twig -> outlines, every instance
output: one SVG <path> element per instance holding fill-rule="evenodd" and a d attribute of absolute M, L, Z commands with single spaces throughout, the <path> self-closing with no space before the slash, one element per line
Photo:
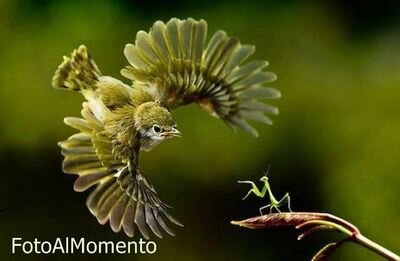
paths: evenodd
<path fill-rule="evenodd" d="M 274 213 L 251 218 L 239 221 L 231 221 L 231 224 L 253 229 L 267 229 L 275 227 L 289 226 L 294 227 L 298 230 L 305 229 L 298 237 L 298 241 L 302 239 L 306 236 L 314 232 L 326 229 L 334 229 L 346 235 L 347 237 L 337 242 L 328 244 L 321 249 L 313 258 L 313 260 L 327 260 L 332 253 L 341 245 L 346 242 L 354 242 L 362 246 L 391 261 L 400 261 L 400 257 L 394 253 L 380 245 L 362 235 L 358 228 L 349 222 L 343 219 L 327 213 L 301 212 L 284 212 L 280 213 Z"/>

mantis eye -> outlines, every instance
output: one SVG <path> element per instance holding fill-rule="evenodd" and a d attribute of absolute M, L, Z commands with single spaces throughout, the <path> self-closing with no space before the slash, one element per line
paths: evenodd
<path fill-rule="evenodd" d="M 161 132 L 161 128 L 157 125 L 154 125 L 153 127 L 153 131 L 156 133 L 160 133 Z"/>

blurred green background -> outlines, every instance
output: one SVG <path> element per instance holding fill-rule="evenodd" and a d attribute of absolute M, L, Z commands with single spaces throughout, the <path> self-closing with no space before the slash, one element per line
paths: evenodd
<path fill-rule="evenodd" d="M 341 236 L 333 232 L 315 234 L 298 243 L 294 229 L 251 231 L 231 226 L 228 221 L 258 215 L 258 207 L 266 203 L 253 197 L 245 201 L 240 200 L 249 187 L 235 183 L 240 179 L 258 179 L 270 164 L 272 188 L 278 197 L 290 191 L 293 210 L 330 212 L 357 224 L 364 234 L 396 252 L 400 252 L 400 160 L 400 3 L 396 1 L 322 1 L 274 0 L 246 1 L 144 1 L 58 1 L 54 0 L 28 1 L 0 0 L 0 156 L 1 172 L 0 213 L 0 260 L 42 260 L 44 256 L 11 255 L 11 237 L 54 241 L 56 237 L 84 237 L 88 240 L 129 240 L 122 234 L 114 234 L 108 225 L 101 226 L 85 207 L 86 193 L 77 193 L 71 188 L 75 177 L 63 174 L 60 167 L 62 159 L 56 143 L 72 134 L 73 130 L 63 124 L 63 116 L 79 116 L 82 100 L 81 95 L 53 90 L 50 84 L 51 78 L 63 55 L 67 55 L 80 44 L 86 44 L 103 73 L 122 79 L 118 71 L 128 63 L 123 56 L 124 44 L 134 41 L 137 30 L 148 30 L 155 20 L 168 21 L 171 17 L 207 19 L 210 33 L 221 29 L 258 48 L 253 58 L 266 59 L 271 63 L 270 70 L 278 74 L 278 80 L 270 85 L 282 91 L 282 99 L 275 101 L 281 112 L 272 127 L 256 124 L 261 135 L 257 140 L 242 132 L 235 133 L 194 106 L 179 109 L 174 114 L 185 137 L 164 143 L 151 152 L 142 154 L 142 164 L 164 201 L 174 206 L 173 214 L 186 225 L 184 229 L 176 228 L 177 236 L 156 240 L 159 249 L 153 256 L 117 255 L 111 257 L 116 260 L 309 260 L 322 244 Z M 383 260 L 368 251 L 349 243 L 339 250 L 331 260 Z M 72 258 L 89 258 L 83 256 L 58 256 L 60 260 Z"/>

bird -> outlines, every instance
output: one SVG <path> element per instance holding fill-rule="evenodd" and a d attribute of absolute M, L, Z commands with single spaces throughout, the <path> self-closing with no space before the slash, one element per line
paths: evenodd
<path fill-rule="evenodd" d="M 236 38 L 228 36 L 225 31 L 219 30 L 207 41 L 208 24 L 205 20 L 171 18 L 168 22 L 156 21 L 148 31 L 137 31 L 135 42 L 126 44 L 123 51 L 128 63 L 121 71 L 129 85 L 111 76 L 103 75 L 85 45 L 81 45 L 68 56 L 64 56 L 62 63 L 57 68 L 52 81 L 52 86 L 57 89 L 82 93 L 85 100 L 82 105 L 81 117 L 66 117 L 63 122 L 77 131 L 67 139 L 58 143 L 63 156 L 62 169 L 64 173 L 78 175 L 73 187 L 75 191 L 82 192 L 93 188 L 86 200 L 87 207 L 102 226 L 108 222 L 115 233 L 122 231 L 130 238 L 138 234 L 147 239 L 154 236 L 162 238 L 164 234 L 175 235 L 170 226 L 184 226 L 169 213 L 171 207 L 162 201 L 151 182 L 139 165 L 139 153 L 151 150 L 163 141 L 181 135 L 171 111 L 177 107 L 194 103 L 211 115 L 221 120 L 228 126 L 234 129 L 239 128 L 257 138 L 259 132 L 246 121 L 252 120 L 268 124 L 273 124 L 269 115 L 278 115 L 278 107 L 264 102 L 263 99 L 274 99 L 282 97 L 277 89 L 264 85 L 277 79 L 273 72 L 264 70 L 268 63 L 264 60 L 245 61 L 255 52 L 255 46 L 243 44 Z"/>

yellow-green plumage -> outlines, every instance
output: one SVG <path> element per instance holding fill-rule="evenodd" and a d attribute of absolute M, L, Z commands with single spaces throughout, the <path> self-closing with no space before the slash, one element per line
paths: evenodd
<path fill-rule="evenodd" d="M 139 152 L 143 150 L 148 151 L 165 139 L 179 135 L 175 121 L 169 111 L 184 104 L 196 103 L 212 115 L 221 119 L 231 127 L 238 127 L 255 136 L 258 132 L 245 121 L 249 119 L 271 124 L 273 122 L 264 114 L 277 114 L 278 110 L 273 106 L 259 102 L 261 98 L 280 98 L 280 93 L 275 89 L 264 87 L 264 83 L 276 80 L 274 73 L 262 71 L 269 64 L 265 61 L 254 61 L 241 65 L 254 51 L 254 46 L 242 45 L 236 38 L 228 37 L 224 31 L 216 32 L 206 45 L 207 25 L 204 20 L 197 21 L 192 19 L 181 20 L 174 18 L 165 24 L 160 21 L 155 23 L 149 33 L 142 31 L 137 33 L 135 44 L 127 44 L 124 53 L 130 65 L 121 71 L 122 75 L 133 81 L 131 87 L 116 79 L 103 75 L 89 55 L 86 46 L 81 46 L 72 53 L 71 57 L 66 57 L 57 70 L 52 83 L 55 88 L 81 92 L 87 100 L 83 103 L 82 118 L 67 117 L 64 122 L 80 132 L 60 143 L 64 157 L 63 169 L 66 173 L 79 174 L 74 186 L 75 191 L 83 191 L 96 184 L 95 190 L 88 197 L 87 206 L 102 225 L 110 220 L 111 228 L 116 232 L 123 229 L 128 236 L 133 236 L 136 226 L 145 238 L 151 237 L 148 229 L 161 238 L 163 230 L 173 236 L 165 221 L 181 225 L 167 211 L 168 207 L 159 198 L 152 185 L 139 167 Z"/>
<path fill-rule="evenodd" d="M 255 101 L 260 98 L 279 98 L 280 94 L 277 90 L 263 86 L 264 83 L 273 81 L 277 78 L 274 73 L 263 71 L 263 68 L 269 64 L 265 61 L 253 61 L 242 66 L 243 61 L 254 53 L 255 47 L 247 45 L 242 45 L 236 38 L 228 37 L 224 31 L 217 31 L 206 47 L 205 42 L 207 25 L 204 20 L 196 21 L 190 18 L 186 20 L 171 19 L 166 25 L 159 21 L 154 24 L 149 33 L 141 31 L 137 34 L 135 45 L 127 44 L 125 48 L 125 54 L 131 65 L 121 71 L 122 75 L 130 79 L 136 84 L 143 84 L 144 88 L 152 88 L 156 86 L 157 91 L 154 95 L 164 106 L 171 109 L 181 105 L 195 102 L 212 114 L 225 121 L 228 125 L 239 127 L 254 136 L 258 136 L 257 131 L 246 122 L 245 118 L 270 124 L 273 122 L 263 113 L 272 114 L 278 114 L 277 108 Z"/>

